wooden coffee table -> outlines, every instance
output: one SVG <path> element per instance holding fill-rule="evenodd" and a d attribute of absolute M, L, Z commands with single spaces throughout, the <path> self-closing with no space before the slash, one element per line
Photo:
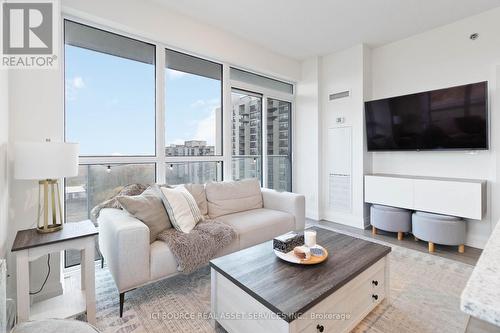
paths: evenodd
<path fill-rule="evenodd" d="M 260 332 L 286 333 L 305 332 L 348 332 L 381 302 L 389 299 L 389 263 L 387 255 L 392 251 L 389 247 L 320 228 L 313 228 L 317 233 L 317 242 L 328 250 L 329 258 L 321 264 L 309 266 L 298 265 L 285 262 L 276 257 L 273 251 L 271 241 L 218 258 L 211 261 L 211 296 L 212 316 L 224 329 L 231 333 Z"/>

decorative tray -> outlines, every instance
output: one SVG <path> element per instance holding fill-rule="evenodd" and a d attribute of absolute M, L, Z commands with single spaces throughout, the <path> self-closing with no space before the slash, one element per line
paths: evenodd
<path fill-rule="evenodd" d="M 328 251 L 323 247 L 319 245 L 317 245 L 313 248 L 318 248 L 323 250 L 323 255 L 321 256 L 316 256 L 310 255 L 312 256 L 308 259 L 301 259 L 294 255 L 293 250 L 287 253 L 285 253 L 275 250 L 274 251 L 277 257 L 288 262 L 297 264 L 308 265 L 318 264 L 326 260 L 328 256 Z"/>

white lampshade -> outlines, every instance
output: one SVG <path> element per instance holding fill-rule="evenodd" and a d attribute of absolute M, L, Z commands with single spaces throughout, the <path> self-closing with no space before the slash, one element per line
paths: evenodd
<path fill-rule="evenodd" d="M 15 144 L 15 168 L 14 175 L 16 179 L 37 180 L 52 179 L 56 179 L 64 177 L 72 177 L 78 175 L 78 166 L 79 144 L 73 143 L 49 142 L 21 142 Z"/>

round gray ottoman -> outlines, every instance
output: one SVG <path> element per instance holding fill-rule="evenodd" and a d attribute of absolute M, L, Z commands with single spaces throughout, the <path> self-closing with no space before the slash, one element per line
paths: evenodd
<path fill-rule="evenodd" d="M 44 319 L 42 320 L 30 321 L 21 323 L 15 326 L 11 333 L 61 333 L 65 332 L 74 333 L 100 333 L 97 329 L 88 323 L 76 320 L 62 319 Z"/>
<path fill-rule="evenodd" d="M 434 252 L 435 248 L 434 243 L 438 244 L 455 246 L 459 246 L 458 252 L 463 253 L 465 249 L 464 245 L 466 236 L 466 225 L 465 221 L 457 217 L 443 215 L 423 212 L 416 212 L 412 214 L 413 235 L 417 238 L 429 242 L 429 252 Z"/>
<path fill-rule="evenodd" d="M 405 232 L 411 232 L 411 211 L 404 209 L 380 205 L 372 205 L 370 209 L 370 219 L 372 227 L 372 233 L 376 234 L 378 229 L 391 232 L 398 232 L 398 240 L 402 240 Z"/>

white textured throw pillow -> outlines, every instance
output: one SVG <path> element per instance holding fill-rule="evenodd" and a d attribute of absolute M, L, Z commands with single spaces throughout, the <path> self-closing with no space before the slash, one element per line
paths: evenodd
<path fill-rule="evenodd" d="M 168 187 L 160 187 L 161 191 L 165 197 L 164 204 L 168 214 L 171 223 L 176 229 L 185 233 L 189 233 L 195 226 L 199 222 L 203 220 L 202 214 L 201 213 L 194 198 L 183 185 L 172 188 Z"/>

